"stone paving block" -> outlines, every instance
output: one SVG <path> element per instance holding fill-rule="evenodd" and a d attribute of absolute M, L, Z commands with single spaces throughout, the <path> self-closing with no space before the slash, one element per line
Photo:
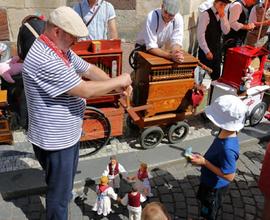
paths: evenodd
<path fill-rule="evenodd" d="M 236 208 L 235 206 L 234 211 L 234 215 L 239 217 L 243 218 L 245 214 L 244 209 Z"/>
<path fill-rule="evenodd" d="M 154 180 L 155 184 L 158 186 L 163 186 L 165 182 L 163 178 L 161 177 L 156 177 Z"/>
<path fill-rule="evenodd" d="M 175 204 L 175 206 L 177 210 L 181 209 L 186 208 L 187 205 L 184 201 L 180 202 L 177 201 Z"/>
<path fill-rule="evenodd" d="M 240 192 L 238 191 L 240 190 L 230 190 L 230 195 L 234 198 L 240 198 L 241 196 Z"/>
<path fill-rule="evenodd" d="M 188 205 L 198 205 L 198 203 L 197 199 L 191 198 L 186 198 L 186 201 Z"/>
<path fill-rule="evenodd" d="M 246 181 L 238 181 L 237 184 L 240 189 L 248 189 L 248 185 Z"/>
<path fill-rule="evenodd" d="M 233 209 L 232 205 L 224 204 L 222 207 L 223 212 L 229 213 L 233 213 Z"/>
<path fill-rule="evenodd" d="M 193 189 L 186 189 L 188 190 L 184 190 L 184 193 L 186 197 L 193 197 L 194 198 L 195 197 L 195 193 Z"/>
<path fill-rule="evenodd" d="M 261 191 L 257 188 L 251 188 L 251 192 L 252 194 L 257 196 L 258 195 L 262 195 Z"/>
<path fill-rule="evenodd" d="M 181 193 L 173 193 L 174 201 L 177 202 L 184 201 L 185 200 L 185 196 Z"/>
<path fill-rule="evenodd" d="M 243 208 L 244 206 L 244 205 L 241 198 L 232 198 L 232 202 L 233 206 L 239 208 Z"/>
<path fill-rule="evenodd" d="M 233 218 L 233 214 L 225 213 L 223 213 L 222 218 L 224 220 L 232 220 Z"/>
<path fill-rule="evenodd" d="M 164 186 L 160 186 L 156 189 L 158 189 L 158 191 L 161 195 L 170 193 L 170 189 L 169 191 L 168 187 Z"/>
<path fill-rule="evenodd" d="M 246 213 L 255 214 L 256 212 L 256 207 L 249 205 L 245 205 L 245 209 Z"/>
<path fill-rule="evenodd" d="M 172 203 L 173 202 L 173 198 L 172 195 L 162 195 L 161 197 L 161 201 L 164 203 L 168 203 L 168 202 Z"/>
<path fill-rule="evenodd" d="M 257 203 L 261 202 L 262 204 L 264 201 L 264 197 L 261 195 L 255 195 L 254 198 Z"/>
<path fill-rule="evenodd" d="M 255 203 L 254 198 L 248 197 L 243 197 L 243 201 L 245 204 L 254 205 L 255 205 Z"/>
<path fill-rule="evenodd" d="M 175 180 L 175 179 L 172 175 L 168 174 L 169 175 L 165 175 L 164 178 L 167 182 L 169 182 Z"/>
<path fill-rule="evenodd" d="M 254 218 L 254 216 L 250 214 L 246 213 L 245 216 L 245 220 L 253 220 Z"/>

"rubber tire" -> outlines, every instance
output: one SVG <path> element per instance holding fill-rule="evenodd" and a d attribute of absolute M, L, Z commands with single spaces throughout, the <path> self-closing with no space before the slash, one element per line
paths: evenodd
<path fill-rule="evenodd" d="M 153 127 L 146 128 L 142 133 L 140 137 L 140 142 L 141 146 L 145 149 L 150 149 L 154 148 L 161 142 L 163 137 L 164 137 L 164 133 L 162 129 L 161 128 L 157 126 L 153 126 Z M 149 144 L 145 142 L 148 136 L 154 133 L 157 133 L 159 136 L 157 140 L 153 144 Z"/>
<path fill-rule="evenodd" d="M 101 123 L 103 127 L 105 132 L 104 134 L 104 138 L 103 138 L 92 140 L 81 141 L 80 144 L 79 156 L 82 157 L 90 156 L 96 153 L 105 146 L 107 145 L 110 139 L 111 133 L 111 125 L 108 119 L 104 114 L 103 112 L 96 108 L 94 107 L 88 106 L 87 105 L 86 110 L 91 110 L 90 114 L 87 115 L 85 112 L 84 116 L 84 120 L 90 120 L 93 118 L 95 121 L 98 120 L 100 124 Z"/>
<path fill-rule="evenodd" d="M 261 119 L 262 120 L 265 113 L 267 109 L 267 104 L 264 102 L 260 102 L 262 103 L 257 104 L 252 110 L 249 116 L 249 122 L 251 127 L 255 126 L 260 123 Z M 256 111 L 260 110 L 258 111 L 260 111 L 259 117 L 258 117 L 254 119 L 254 116 L 256 116 Z M 261 110 L 258 109 L 262 108 L 261 109 Z"/>
<path fill-rule="evenodd" d="M 177 123 L 170 126 L 172 127 L 169 128 L 168 135 L 168 139 L 171 144 L 175 144 L 180 142 L 188 135 L 189 131 L 189 125 L 186 123 L 182 121 L 181 121 Z M 178 129 L 182 129 L 180 128 L 184 128 L 184 133 L 178 138 L 176 139 L 175 140 L 173 135 L 177 128 Z"/>

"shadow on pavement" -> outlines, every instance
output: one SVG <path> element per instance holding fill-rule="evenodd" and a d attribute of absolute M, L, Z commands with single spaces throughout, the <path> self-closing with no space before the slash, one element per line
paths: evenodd
<path fill-rule="evenodd" d="M 245 127 L 240 131 L 243 133 L 249 136 L 260 139 L 262 141 L 266 140 L 270 140 L 270 123 L 268 122 L 261 122 L 261 123 L 253 127 Z"/>
<path fill-rule="evenodd" d="M 96 198 L 96 186 L 95 181 L 88 179 L 87 178 L 83 187 L 83 191 L 82 194 L 77 197 L 74 201 L 76 205 L 80 208 L 82 215 L 89 218 L 89 219 L 98 220 L 105 219 L 116 220 L 123 219 L 123 217 L 129 218 L 128 217 L 128 212 L 126 207 L 120 204 L 115 201 L 111 200 L 113 212 L 109 215 L 105 217 L 101 215 L 101 216 L 97 215 L 96 212 L 92 211 L 93 206 Z M 120 186 L 120 190 L 118 194 L 121 199 L 125 194 L 131 190 L 131 186 L 126 181 L 122 180 L 121 179 Z"/>
<path fill-rule="evenodd" d="M 9 203 L 13 203 L 13 205 L 19 209 L 12 209 L 12 213 L 7 213 L 13 216 L 13 219 L 21 219 L 36 220 L 45 219 L 45 198 L 40 196 L 45 193 L 45 186 L 44 175 L 43 171 L 38 169 L 34 169 L 30 168 L 28 164 L 21 161 L 23 167 L 29 167 L 23 170 L 12 171 L 3 173 L 0 174 L 1 181 L 0 182 L 0 192 L 4 200 Z M 5 213 L 1 213 L 1 217 L 5 217 L 2 215 Z M 38 188 L 35 186 L 43 186 Z M 33 190 L 30 189 L 33 188 Z"/>

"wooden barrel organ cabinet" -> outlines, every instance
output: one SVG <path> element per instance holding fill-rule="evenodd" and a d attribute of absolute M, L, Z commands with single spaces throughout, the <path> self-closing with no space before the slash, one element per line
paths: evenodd
<path fill-rule="evenodd" d="M 145 148 L 152 148 L 160 143 L 165 133 L 167 133 L 167 138 L 170 143 L 178 143 L 188 134 L 189 128 L 188 124 L 183 121 L 187 116 L 191 114 L 191 108 L 190 110 L 192 90 L 194 86 L 194 70 L 198 65 L 198 60 L 188 53 L 184 53 L 184 61 L 181 63 L 176 63 L 166 59 L 142 52 L 138 52 L 138 57 L 135 75 L 135 79 L 133 85 L 134 93 L 132 106 L 128 110 L 129 116 L 128 121 L 129 124 L 138 126 L 141 130 L 140 143 Z"/>

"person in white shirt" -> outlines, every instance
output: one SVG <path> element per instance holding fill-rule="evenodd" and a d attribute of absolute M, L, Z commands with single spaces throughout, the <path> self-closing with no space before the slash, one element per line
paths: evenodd
<path fill-rule="evenodd" d="M 200 14 L 198 23 L 197 32 L 197 38 L 199 45 L 199 51 L 198 56 L 200 61 L 204 64 L 212 69 L 213 71 L 210 76 L 212 80 L 217 80 L 220 76 L 221 54 L 221 37 L 222 33 L 227 34 L 230 30 L 230 26 L 227 18 L 226 18 L 224 10 L 226 6 L 231 1 L 227 0 L 215 0 L 213 6 L 207 10 Z"/>
<path fill-rule="evenodd" d="M 203 11 L 207 10 L 213 6 L 214 0 L 208 0 L 204 1 L 204 2 L 200 4 L 198 8 L 199 12 L 205 12 Z"/>
<path fill-rule="evenodd" d="M 228 34 L 224 36 L 224 43 L 226 48 L 238 46 L 240 46 L 245 43 L 246 36 L 248 31 L 254 29 L 255 26 L 254 23 L 248 23 L 248 20 L 250 11 L 250 7 L 252 7 L 256 2 L 256 0 L 237 0 L 231 4 L 230 5 L 228 9 L 228 18 L 230 25 L 231 29 L 229 33 Z M 229 45 L 228 42 L 232 42 Z"/>
<path fill-rule="evenodd" d="M 108 176 L 109 180 L 109 185 L 114 189 L 116 193 L 118 193 L 120 188 L 120 174 L 125 176 L 126 177 L 127 172 L 125 168 L 118 162 L 116 157 L 117 156 L 113 155 L 110 157 L 110 161 L 103 173 L 102 175 L 104 176 Z"/>
<path fill-rule="evenodd" d="M 174 61 L 179 63 L 183 61 L 182 43 L 183 39 L 183 19 L 179 12 L 179 0 L 163 0 L 161 8 L 156 9 L 150 12 L 147 17 L 144 27 L 140 33 L 138 34 L 135 47 L 141 46 L 148 52 L 154 55 L 170 59 Z"/>
<path fill-rule="evenodd" d="M 118 39 L 118 33 L 116 23 L 116 14 L 113 6 L 111 3 L 104 0 L 83 0 L 78 3 L 74 5 L 73 9 L 78 13 L 88 28 L 89 34 L 86 38 L 82 39 L 89 40 L 113 39 Z"/>
<path fill-rule="evenodd" d="M 129 212 L 129 220 L 141 220 L 141 216 L 142 208 L 141 203 L 145 202 L 146 201 L 146 197 L 138 191 L 136 184 L 135 183 L 132 187 L 132 191 L 126 194 L 125 195 L 121 200 L 121 203 L 128 208 Z"/>
<path fill-rule="evenodd" d="M 270 15 L 269 17 L 270 11 L 270 0 L 267 1 L 267 5 L 265 0 L 263 2 L 258 4 L 253 7 L 250 13 L 249 19 L 249 23 L 254 23 L 256 27 L 255 26 L 254 30 L 248 32 L 246 42 L 247 45 L 255 46 L 255 45 L 257 42 L 260 26 L 262 25 L 262 27 L 259 40 L 261 39 L 263 40 L 263 42 L 260 42 L 261 47 L 267 41 L 268 41 L 267 37 L 268 38 L 270 22 Z M 266 8 L 266 11 L 264 19 L 263 18 L 264 11 Z M 265 40 L 262 39 L 263 38 L 265 38 Z"/>

